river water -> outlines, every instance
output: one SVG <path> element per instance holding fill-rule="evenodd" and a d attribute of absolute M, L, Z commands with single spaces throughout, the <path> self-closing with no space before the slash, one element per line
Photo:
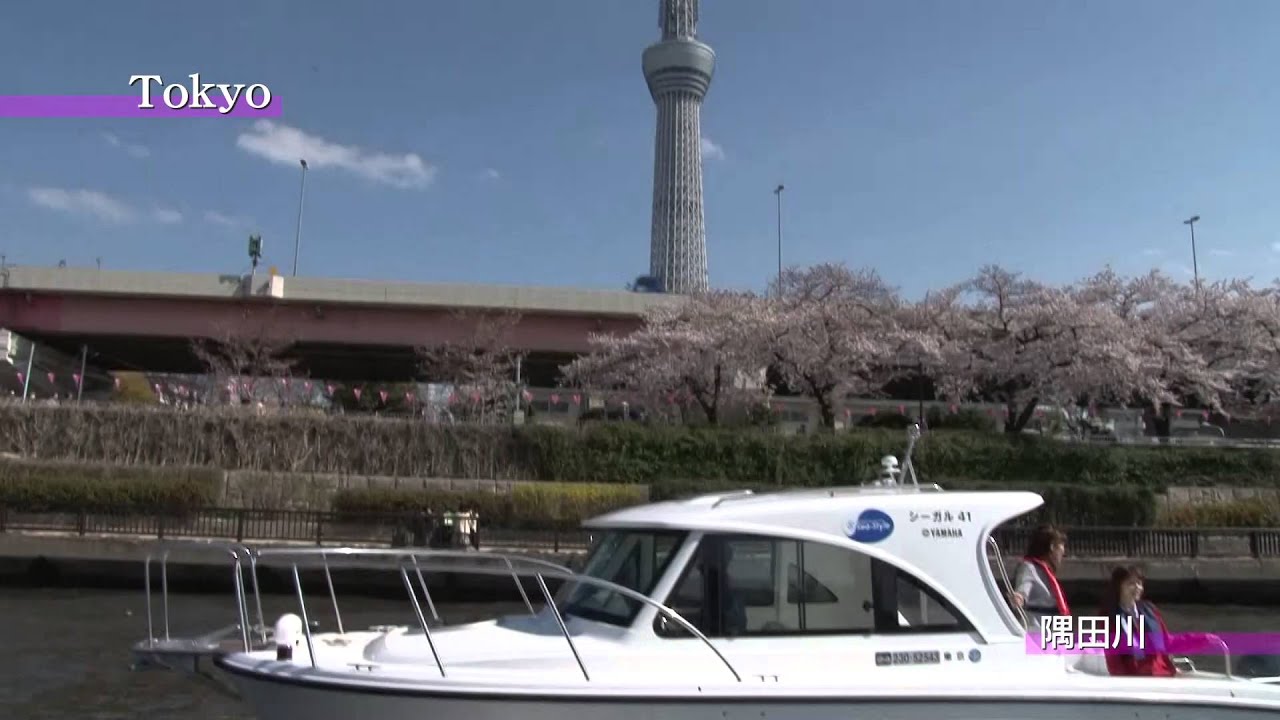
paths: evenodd
<path fill-rule="evenodd" d="M 176 674 L 162 671 L 131 672 L 128 647 L 147 635 L 144 599 L 141 591 L 0 588 L 0 618 L 4 618 L 0 662 L 0 718 L 31 720 L 250 720 L 248 709 L 236 700 Z M 1172 631 L 1280 632 L 1280 609 L 1239 607 L 1170 605 L 1161 607 Z M 173 634 L 203 632 L 235 620 L 230 593 L 213 595 L 174 595 L 171 599 L 171 630 Z M 349 597 L 343 600 L 342 615 L 348 628 L 383 624 L 412 624 L 414 620 L 407 602 Z M 498 613 L 520 611 L 523 606 L 505 604 L 440 607 L 442 619 L 448 622 L 470 621 Z M 264 614 L 270 619 L 297 606 L 286 596 L 264 596 Z M 322 597 L 308 600 L 308 609 L 319 612 L 325 605 Z M 326 630 L 333 627 L 331 611 L 316 618 Z"/>

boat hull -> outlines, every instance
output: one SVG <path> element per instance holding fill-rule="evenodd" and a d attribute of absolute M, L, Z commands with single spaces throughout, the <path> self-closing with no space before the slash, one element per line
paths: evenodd
<path fill-rule="evenodd" d="M 1093 720 L 1280 720 L 1280 708 L 1233 706 L 1227 703 L 1144 700 L 1101 696 L 1036 700 L 1023 697 L 875 697 L 795 696 L 783 698 L 749 697 L 625 697 L 601 695 L 521 697 L 518 693 L 461 694 L 407 687 L 347 687 L 315 684 L 299 677 L 257 673 L 223 665 L 243 698 L 260 720 L 348 720 L 353 717 L 393 720 L 562 720 L 567 717 L 604 720 L 756 720 L 771 718 L 797 720 Z"/>

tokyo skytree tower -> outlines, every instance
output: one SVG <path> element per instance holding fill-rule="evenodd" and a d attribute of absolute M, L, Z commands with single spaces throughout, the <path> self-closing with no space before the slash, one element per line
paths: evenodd
<path fill-rule="evenodd" d="M 665 293 L 686 294 L 706 291 L 709 285 L 703 208 L 700 109 L 714 73 L 715 54 L 709 46 L 696 40 L 699 0 L 660 0 L 661 41 L 648 47 L 643 54 L 643 72 L 657 111 L 654 164 L 651 239 L 650 275 L 659 281 Z"/>

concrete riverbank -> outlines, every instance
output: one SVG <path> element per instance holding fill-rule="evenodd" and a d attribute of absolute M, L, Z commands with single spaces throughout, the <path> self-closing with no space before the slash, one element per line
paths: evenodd
<path fill-rule="evenodd" d="M 1096 599 L 1106 579 L 1115 565 L 1137 563 L 1146 570 L 1148 594 L 1162 602 L 1256 605 L 1280 604 L 1280 558 L 1258 558 L 1245 555 L 1181 558 L 1076 557 L 1066 559 L 1059 578 L 1074 604 L 1086 613 Z M 143 588 L 145 557 L 161 546 L 154 538 L 116 535 L 81 535 L 70 533 L 0 532 L 0 585 Z M 232 588 L 231 562 L 225 554 L 184 548 L 171 550 L 167 572 L 169 588 L 175 592 L 204 592 Z M 424 574 L 430 588 L 444 599 L 461 601 L 520 600 L 514 584 L 509 576 L 453 573 L 444 568 Z M 401 596 L 404 590 L 397 572 L 356 570 L 334 567 L 333 576 L 340 593 Z M 473 551 L 478 557 L 493 552 L 540 559 L 578 569 L 584 556 L 583 549 L 549 549 L 493 546 Z M 293 593 L 289 568 L 263 566 L 258 572 L 263 593 Z M 318 592 L 325 591 L 322 570 L 304 573 L 304 585 Z M 254 547 L 315 547 L 314 543 L 255 542 Z M 152 585 L 158 592 L 160 578 L 158 561 L 152 568 Z M 1011 573 L 1017 558 L 1005 560 Z M 525 588 L 538 592 L 531 577 Z M 185 547 L 200 541 L 183 541 Z"/>

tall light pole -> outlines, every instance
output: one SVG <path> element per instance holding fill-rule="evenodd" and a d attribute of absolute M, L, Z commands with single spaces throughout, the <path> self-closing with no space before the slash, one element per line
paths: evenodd
<path fill-rule="evenodd" d="M 305 159 L 300 159 L 300 163 L 302 171 L 297 221 L 295 235 L 295 250 L 293 264 L 292 275 L 296 277 L 297 273 L 302 219 L 305 195 L 305 182 L 308 166 Z"/>
<path fill-rule="evenodd" d="M 784 190 L 784 185 L 779 183 L 774 191 L 777 201 L 777 274 L 778 294 L 780 298 L 782 294 L 782 214 L 781 197 Z"/>
<path fill-rule="evenodd" d="M 1198 266 L 1194 228 L 1194 224 L 1201 219 L 1199 215 L 1195 215 L 1183 222 L 1190 227 L 1190 232 L 1193 262 L 1193 270 L 1195 287 L 1198 293 L 1200 289 L 1198 275 Z"/>

